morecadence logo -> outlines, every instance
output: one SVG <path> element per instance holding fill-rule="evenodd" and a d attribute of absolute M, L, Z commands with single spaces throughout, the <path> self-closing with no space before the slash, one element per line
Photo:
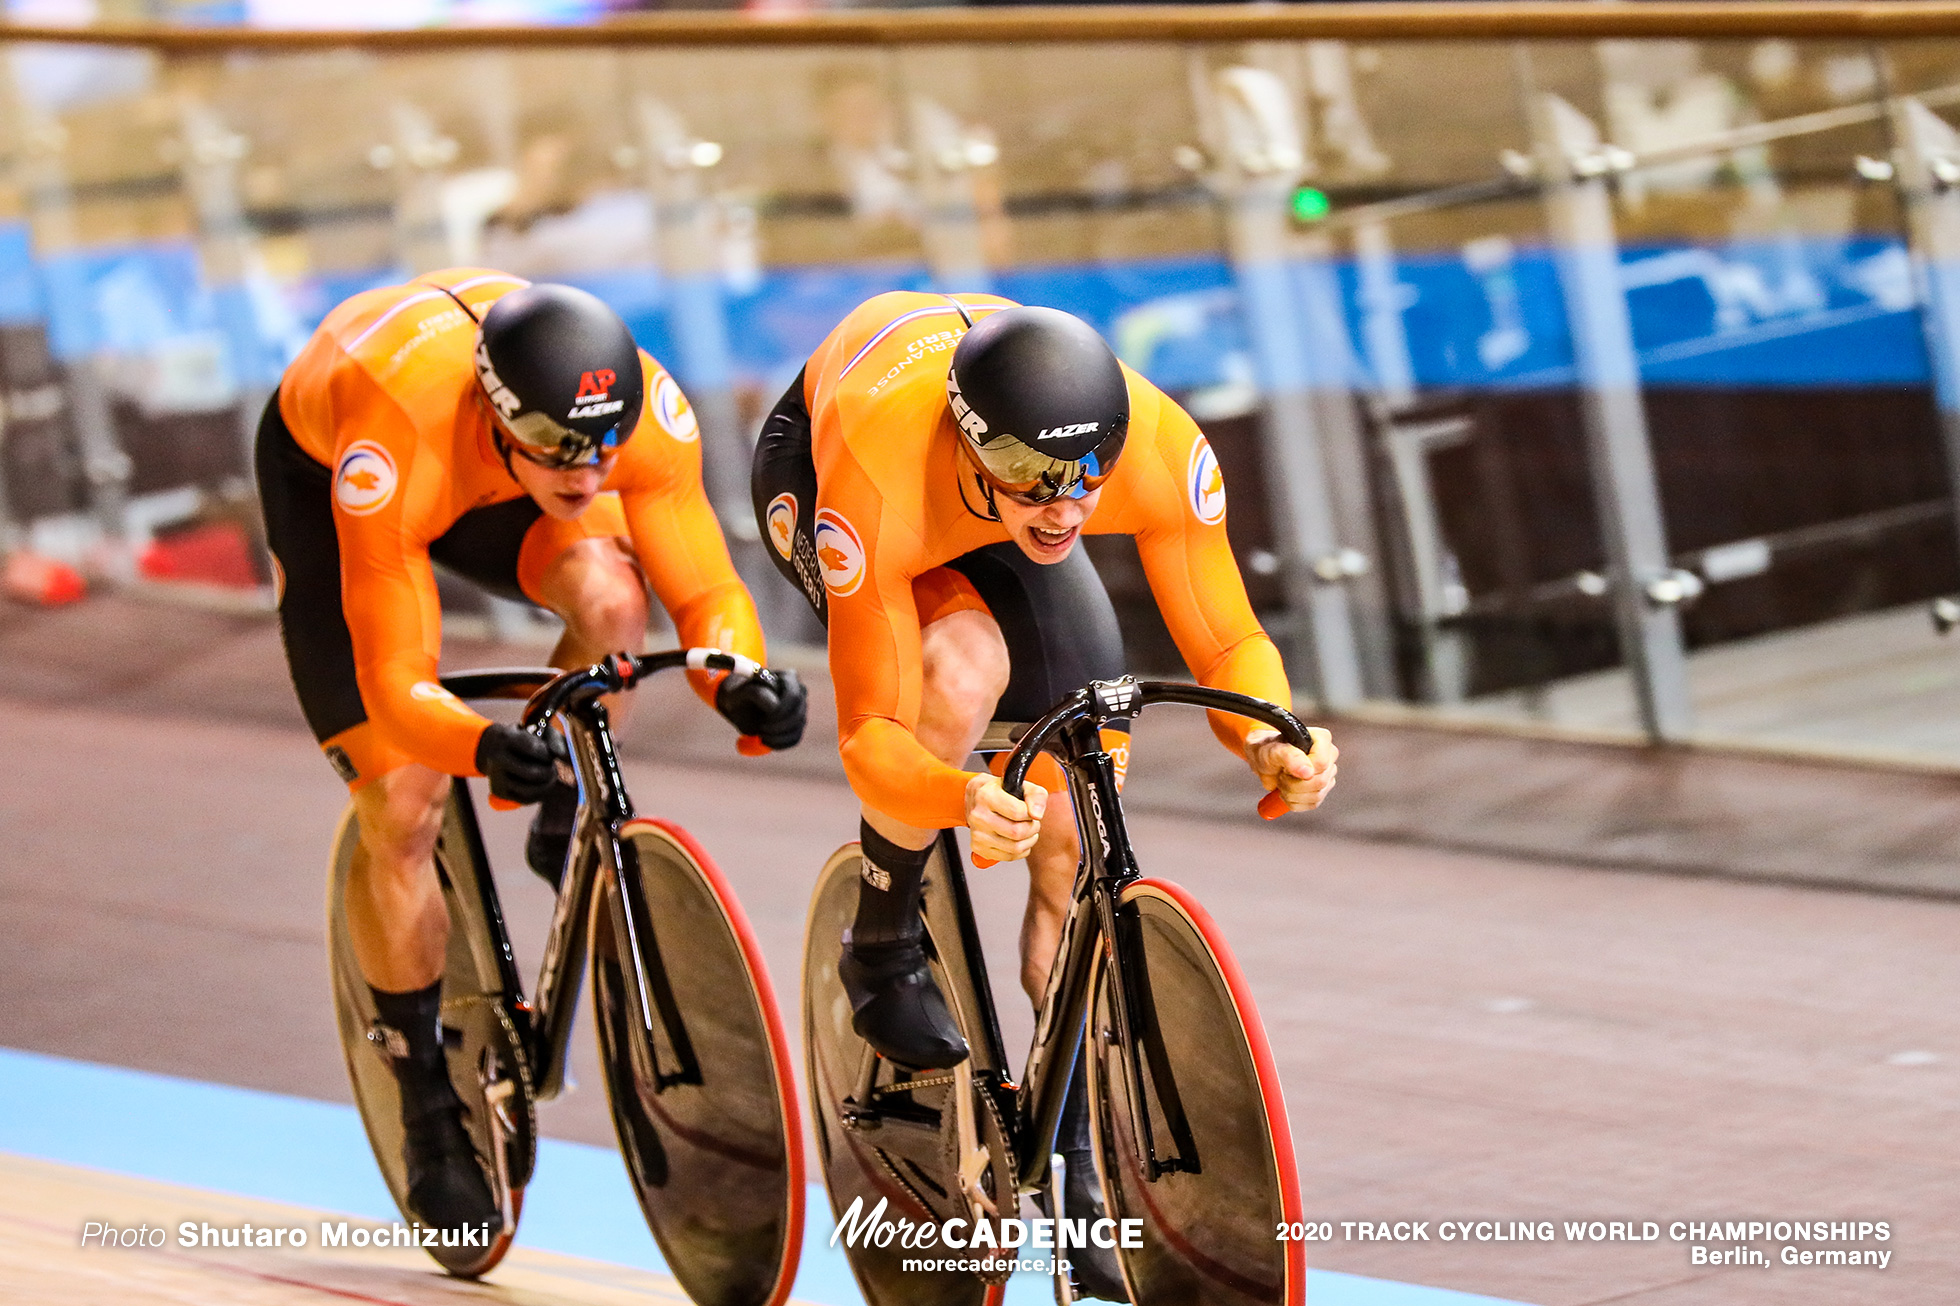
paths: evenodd
<path fill-rule="evenodd" d="M 1025 1247 L 1038 1250 L 1063 1250 L 1090 1247 L 1136 1249 L 1142 1247 L 1142 1220 L 1104 1218 L 1095 1220 L 1058 1218 L 979 1220 L 956 1218 L 938 1222 L 888 1218 L 889 1200 L 882 1198 L 868 1212 L 860 1195 L 839 1219 L 829 1241 L 834 1248 L 841 1240 L 846 1247 L 915 1250 L 945 1248 L 957 1251 L 1002 1251 Z"/>

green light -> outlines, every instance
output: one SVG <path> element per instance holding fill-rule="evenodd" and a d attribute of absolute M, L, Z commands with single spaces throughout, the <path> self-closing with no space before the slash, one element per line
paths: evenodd
<path fill-rule="evenodd" d="M 1297 221 L 1304 223 L 1318 222 L 1328 216 L 1331 210 L 1331 201 L 1324 191 L 1308 186 L 1302 186 L 1295 191 L 1292 198 L 1292 214 Z"/>

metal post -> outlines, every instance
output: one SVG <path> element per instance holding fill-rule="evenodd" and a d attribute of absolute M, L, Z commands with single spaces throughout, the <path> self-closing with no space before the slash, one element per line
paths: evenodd
<path fill-rule="evenodd" d="M 73 265 L 49 267 L 50 257 L 74 250 L 81 244 L 66 166 L 67 130 L 57 117 L 29 103 L 14 87 L 11 102 L 21 143 L 20 185 L 26 204 L 35 254 L 47 280 L 50 344 L 58 360 L 67 409 L 88 488 L 90 514 L 105 546 L 94 562 L 114 580 L 130 580 L 135 574 L 134 559 L 127 545 L 127 490 L 134 465 L 117 440 L 106 389 L 89 355 L 97 336 L 89 287 L 78 278 L 63 275 L 74 271 Z"/>
<path fill-rule="evenodd" d="M 1381 431 L 1381 446 L 1391 473 L 1409 571 L 1410 598 L 1418 618 L 1425 682 L 1423 693 L 1429 702 L 1460 703 L 1468 694 L 1472 673 L 1472 646 L 1463 631 L 1444 623 L 1462 610 L 1462 587 L 1454 572 L 1454 559 L 1445 546 L 1436 507 L 1428 461 L 1432 452 L 1470 437 L 1473 425 L 1465 418 L 1401 420 L 1399 416 L 1417 402 L 1417 387 L 1404 314 L 1414 301 L 1414 289 L 1400 279 L 1390 227 L 1384 221 L 1363 221 L 1353 228 L 1362 347 L 1367 357 Z"/>
<path fill-rule="evenodd" d="M 230 346 L 238 394 L 239 435 L 242 445 L 239 467 L 249 482 L 260 411 L 273 389 L 266 372 L 276 375 L 280 360 L 268 366 L 265 343 L 261 338 L 248 280 L 257 260 L 256 235 L 245 218 L 238 183 L 238 166 L 249 150 L 248 138 L 231 130 L 214 107 L 186 94 L 179 104 L 183 135 L 182 175 L 197 218 L 200 265 L 215 302 L 220 324 Z"/>
<path fill-rule="evenodd" d="M 1956 499 L 1960 501 L 1960 188 L 1960 133 L 1915 97 L 1898 97 L 1891 102 L 1891 120 L 1897 144 L 1895 178 L 1900 189 L 1921 304 L 1921 322 L 1932 372 L 1949 475 Z"/>
<path fill-rule="evenodd" d="M 1314 574 L 1324 584 L 1344 584 L 1365 697 L 1391 699 L 1397 695 L 1394 622 L 1388 570 L 1372 556 L 1381 539 L 1369 469 L 1368 434 L 1357 395 L 1362 369 L 1351 345 L 1332 241 L 1323 235 L 1297 239 L 1294 270 L 1311 381 L 1315 428 L 1320 436 L 1334 535 L 1344 546 L 1318 563 Z"/>
<path fill-rule="evenodd" d="M 1191 65 L 1193 94 L 1218 167 L 1211 180 L 1223 204 L 1228 246 L 1265 401 L 1262 420 L 1271 507 L 1296 655 L 1306 654 L 1316 695 L 1324 706 L 1336 710 L 1358 703 L 1364 696 L 1364 680 L 1346 578 L 1366 565 L 1366 553 L 1344 546 L 1337 530 L 1312 361 L 1314 344 L 1290 254 L 1291 196 L 1306 167 L 1295 91 L 1277 72 L 1244 64 L 1212 72 L 1194 51 Z"/>
<path fill-rule="evenodd" d="M 668 321 L 674 337 L 674 366 L 703 432 L 704 473 L 710 498 L 729 532 L 745 540 L 759 539 L 749 501 L 748 476 L 751 439 L 741 428 L 733 387 L 733 363 L 719 270 L 716 203 L 704 192 L 703 173 L 721 160 L 721 145 L 696 138 L 673 108 L 645 93 L 636 99 L 636 117 L 649 192 L 654 200 L 659 261 L 665 284 Z"/>
<path fill-rule="evenodd" d="M 1679 740 L 1691 730 L 1692 715 L 1682 636 L 1675 604 L 1684 596 L 1684 582 L 1671 567 L 1640 386 L 1638 363 L 1623 286 L 1602 142 L 1596 124 L 1557 95 L 1538 94 L 1532 106 L 1546 204 L 1575 359 L 1590 470 L 1623 655 L 1632 676 L 1642 725 L 1652 741 Z"/>
<path fill-rule="evenodd" d="M 389 106 L 394 142 L 370 157 L 377 163 L 392 167 L 397 185 L 394 219 L 394 241 L 397 258 L 410 275 L 441 269 L 452 262 L 447 229 L 443 221 L 442 198 L 446 169 L 459 155 L 459 142 L 443 134 L 434 119 L 414 102 L 398 98 Z"/>
<path fill-rule="evenodd" d="M 999 150 L 991 131 L 965 120 L 942 102 L 950 83 L 956 85 L 963 65 L 949 64 L 941 53 L 914 51 L 894 54 L 892 85 L 904 110 L 918 203 L 921 243 L 934 286 L 941 291 L 988 292 L 995 286 L 987 225 L 1003 222 L 998 203 L 984 205 L 981 175 L 996 164 Z"/>
<path fill-rule="evenodd" d="M 804 604 L 781 587 L 764 552 L 750 497 L 749 480 L 755 433 L 743 427 L 734 387 L 735 371 L 720 269 L 718 201 L 707 192 L 703 175 L 721 161 L 722 146 L 696 137 L 676 111 L 655 96 L 643 93 L 635 99 L 635 120 L 648 190 L 654 202 L 658 257 L 663 276 L 667 319 L 674 340 L 673 368 L 684 389 L 700 430 L 704 487 L 729 542 L 733 560 L 760 607 L 767 628 L 778 636 L 809 637 L 814 633 Z"/>

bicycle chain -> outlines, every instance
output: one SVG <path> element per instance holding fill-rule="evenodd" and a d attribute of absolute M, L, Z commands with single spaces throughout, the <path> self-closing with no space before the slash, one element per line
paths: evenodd
<path fill-rule="evenodd" d="M 1010 1162 L 1006 1154 L 1010 1134 L 996 1094 L 985 1082 L 977 1082 L 974 1089 L 990 1120 L 995 1145 L 990 1147 L 989 1169 L 993 1174 L 997 1191 L 1003 1187 L 1002 1172 Z M 955 1195 L 968 1215 L 975 1220 L 986 1218 L 983 1213 L 972 1209 L 960 1188 L 957 1128 L 950 1118 L 945 1125 L 946 1153 L 951 1161 L 948 1194 Z M 894 1164 L 886 1150 L 875 1146 L 870 1149 L 887 1175 L 926 1212 L 937 1213 L 935 1204 Z M 1014 1257 L 996 1255 L 988 1258 L 989 1269 L 974 1272 L 977 1279 L 991 1286 L 1006 1283 L 1017 1261 Z M 907 1081 L 908 1087 L 951 1086 L 952 1076 L 934 1076 L 930 1082 Z M 1013 1185 L 1010 1179 L 1004 1185 L 1012 1195 Z M 1001 1198 L 995 1198 L 999 1210 Z"/>
<path fill-rule="evenodd" d="M 874 1146 L 872 1151 L 886 1172 L 921 1208 L 929 1213 L 934 1213 L 934 1208 L 916 1186 L 894 1166 L 885 1150 Z"/>
<path fill-rule="evenodd" d="M 1018 1197 L 1012 1177 L 1011 1137 L 994 1088 L 984 1080 L 975 1079 L 974 1084 L 975 1094 L 983 1105 L 991 1124 L 993 1135 L 992 1145 L 988 1146 L 990 1171 L 994 1180 L 995 1221 L 1010 1218 L 1018 1212 Z M 984 1283 L 991 1285 L 1004 1284 L 1015 1268 L 1016 1256 L 996 1254 L 985 1260 L 989 1268 L 973 1273 Z M 959 1158 L 957 1154 L 957 1130 L 949 1134 L 949 1150 L 954 1156 L 954 1183 L 959 1184 Z M 983 1212 L 972 1209 L 968 1202 L 970 1216 L 976 1221 L 986 1218 Z"/>
<path fill-rule="evenodd" d="M 911 1197 L 921 1210 L 934 1215 L 939 1214 L 937 1207 L 912 1180 L 899 1170 L 886 1150 L 873 1144 L 869 1148 L 890 1178 Z M 915 1089 L 951 1084 L 951 1074 L 923 1079 L 909 1079 L 873 1089 L 873 1099 L 886 1095 L 909 1092 Z M 957 1195 L 957 1180 L 948 1191 Z"/>

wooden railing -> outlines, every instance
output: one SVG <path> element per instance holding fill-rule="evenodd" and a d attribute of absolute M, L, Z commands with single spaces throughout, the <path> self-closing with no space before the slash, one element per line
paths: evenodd
<path fill-rule="evenodd" d="M 1588 0 L 1522 0 L 1506 4 L 1470 0 L 1460 3 L 1249 4 L 1241 6 L 1115 6 L 827 11 L 790 16 L 728 12 L 678 12 L 625 16 L 592 25 L 555 27 L 460 27 L 374 31 L 305 31 L 108 24 L 74 28 L 0 24 L 0 40 L 140 46 L 175 53 L 214 53 L 237 49 L 296 50 L 354 46 L 411 51 L 489 47 L 883 45 L 1143 41 L 1234 41 L 1299 39 L 1451 41 L 1516 39 L 1591 40 L 1614 38 L 1764 38 L 1881 40 L 1960 35 L 1960 4 L 1939 0 L 1833 3 L 1826 0 L 1640 0 L 1612 4 Z"/>

